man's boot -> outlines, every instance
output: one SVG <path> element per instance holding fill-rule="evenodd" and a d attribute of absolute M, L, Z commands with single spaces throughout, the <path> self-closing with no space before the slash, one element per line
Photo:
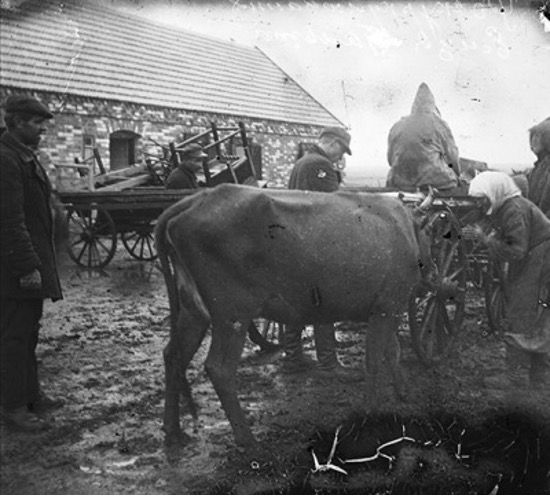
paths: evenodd
<path fill-rule="evenodd" d="M 285 354 L 283 358 L 283 364 L 282 371 L 290 374 L 303 372 L 313 368 L 316 364 L 312 359 L 304 355 L 302 347 L 302 334 L 303 328 L 301 327 L 286 325 L 285 328 L 282 341 Z"/>
<path fill-rule="evenodd" d="M 336 378 L 350 382 L 363 380 L 364 376 L 362 371 L 342 366 L 337 359 L 335 331 L 333 324 L 314 325 L 314 334 L 316 351 L 319 364 L 318 367 L 318 373 L 321 377 L 332 378 Z"/>

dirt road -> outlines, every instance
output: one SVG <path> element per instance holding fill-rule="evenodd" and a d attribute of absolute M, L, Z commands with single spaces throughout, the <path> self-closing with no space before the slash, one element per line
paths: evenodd
<path fill-rule="evenodd" d="M 409 399 L 404 403 L 397 402 L 388 381 L 382 386 L 379 404 L 373 406 L 363 394 L 362 384 L 322 380 L 312 373 L 289 377 L 281 373 L 279 355 L 261 356 L 255 346 L 248 342 L 238 375 L 240 395 L 262 449 L 254 455 L 236 450 L 226 418 L 203 368 L 208 341 L 199 350 L 188 373 L 201 414 L 197 425 L 186 415 L 186 431 L 195 440 L 178 453 L 165 453 L 161 425 L 163 401 L 163 373 L 162 350 L 168 337 L 168 306 L 161 274 L 152 263 L 139 263 L 119 255 L 103 273 L 86 273 L 69 264 L 63 266 L 64 301 L 46 305 L 38 352 L 43 388 L 49 395 L 65 399 L 66 405 L 49 416 L 52 428 L 41 434 L 16 433 L 1 425 L 1 493 L 196 493 L 264 493 L 451 492 L 476 493 L 497 490 L 506 492 L 543 493 L 550 489 L 546 467 L 550 468 L 550 391 L 533 392 L 526 388 L 509 393 L 491 384 L 503 378 L 503 346 L 496 338 L 484 335 L 485 321 L 481 298 L 473 293 L 469 300 L 467 318 L 458 344 L 447 362 L 429 371 L 421 366 L 412 351 L 406 328 L 400 333 Z M 349 365 L 361 367 L 364 329 L 359 325 L 341 325 L 338 334 L 340 358 Z M 314 455 L 322 466 L 328 460 L 338 426 L 338 442 L 332 464 L 346 471 L 325 467 L 314 472 Z M 374 460 L 355 464 L 341 462 L 343 458 L 368 458 L 376 455 Z M 377 453 L 376 447 L 403 437 L 415 440 L 395 442 Z M 307 351 L 314 355 L 309 333 Z"/>

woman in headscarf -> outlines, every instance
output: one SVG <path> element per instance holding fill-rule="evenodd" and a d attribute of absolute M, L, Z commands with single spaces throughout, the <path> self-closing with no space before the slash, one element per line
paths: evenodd
<path fill-rule="evenodd" d="M 537 156 L 537 160 L 534 165 L 534 169 L 530 173 L 528 177 L 529 187 L 529 199 L 534 203 L 550 218 L 550 117 L 529 129 L 530 137 L 530 146 L 533 153 Z"/>
<path fill-rule="evenodd" d="M 469 195 L 488 199 L 486 215 L 493 230 L 487 235 L 479 228 L 478 235 L 488 248 L 490 256 L 499 261 L 509 263 L 508 277 L 506 283 L 506 293 L 505 340 L 507 347 L 507 362 L 510 379 L 514 382 L 518 382 L 518 354 L 528 358 L 530 367 L 529 376 L 531 387 L 543 387 L 548 379 L 548 372 L 550 365 L 550 221 L 535 204 L 522 196 L 520 190 L 509 176 L 501 172 L 487 171 L 479 174 L 470 182 Z"/>

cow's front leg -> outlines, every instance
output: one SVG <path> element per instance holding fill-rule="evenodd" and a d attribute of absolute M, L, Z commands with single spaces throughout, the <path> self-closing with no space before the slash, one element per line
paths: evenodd
<path fill-rule="evenodd" d="M 398 319 L 389 313 L 383 313 L 371 317 L 366 335 L 365 350 L 365 361 L 366 393 L 370 401 L 374 403 L 378 400 L 379 378 L 381 370 L 382 361 L 385 357 L 392 377 L 393 385 L 397 396 L 402 399 L 404 392 L 404 380 L 401 371 L 399 362 L 400 358 L 400 349 L 397 334 Z"/>
<path fill-rule="evenodd" d="M 243 348 L 246 335 L 246 327 L 239 322 L 233 323 L 213 323 L 212 330 L 212 342 L 206 362 L 206 371 L 211 380 L 233 430 L 236 443 L 243 446 L 251 446 L 256 443 L 248 425 L 243 411 L 239 403 L 236 390 L 236 372 Z"/>

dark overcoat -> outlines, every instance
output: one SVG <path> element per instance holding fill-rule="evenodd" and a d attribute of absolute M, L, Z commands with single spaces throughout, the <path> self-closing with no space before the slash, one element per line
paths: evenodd
<path fill-rule="evenodd" d="M 170 173 L 166 181 L 165 186 L 168 189 L 196 189 L 199 187 L 196 175 L 191 171 L 187 169 L 181 167 L 177 167 Z"/>
<path fill-rule="evenodd" d="M 550 310 L 547 306 L 548 290 L 550 286 L 550 220 L 529 200 L 520 195 L 506 200 L 489 218 L 497 234 L 490 239 L 488 246 L 491 253 L 495 258 L 509 263 L 509 273 L 506 286 L 506 314 L 507 326 L 511 332 L 506 334 L 507 342 L 525 351 L 534 351 L 545 354 L 550 360 Z"/>
<path fill-rule="evenodd" d="M 52 189 L 48 176 L 32 150 L 21 143 L 8 132 L 4 132 L 0 138 L 0 287 L 1 298 L 50 298 L 54 301 L 63 297 L 57 270 L 54 243 L 54 225 L 51 199 Z M 30 273 L 35 269 L 39 269 L 42 279 L 42 288 L 34 290 L 24 289 L 20 286 L 20 277 Z"/>
<path fill-rule="evenodd" d="M 545 214 L 550 219 L 550 152 L 547 152 L 547 154 L 536 162 L 534 168 L 530 173 L 528 177 L 529 185 L 529 199 L 539 207 Z"/>
<path fill-rule="evenodd" d="M 339 173 L 334 167 L 330 159 L 320 147 L 314 146 L 311 150 L 299 159 L 292 170 L 289 182 L 289 189 L 294 189 L 325 192 L 332 192 L 338 190 L 340 181 Z"/>

